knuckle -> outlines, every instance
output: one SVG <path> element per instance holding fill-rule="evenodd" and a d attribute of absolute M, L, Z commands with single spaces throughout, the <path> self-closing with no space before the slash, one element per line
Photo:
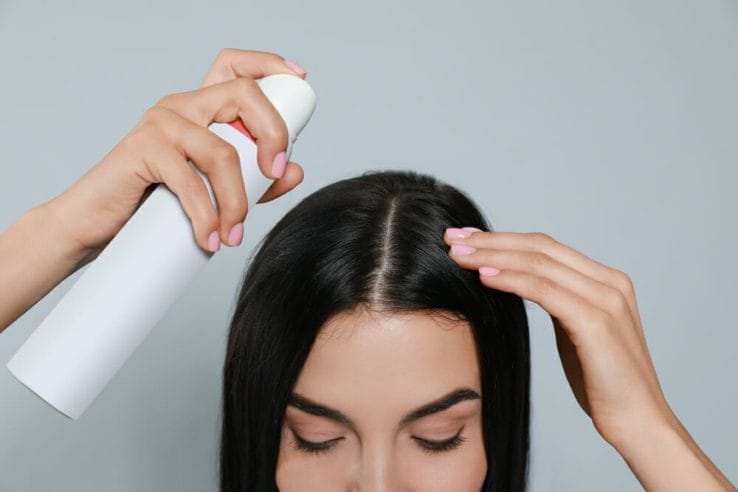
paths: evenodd
<path fill-rule="evenodd" d="M 219 52 L 217 56 L 220 58 L 226 56 L 229 51 L 230 53 L 231 49 L 232 48 L 224 47 Z"/>
<path fill-rule="evenodd" d="M 532 238 L 534 242 L 538 243 L 544 246 L 550 245 L 556 242 L 551 236 L 543 232 L 532 232 L 527 234 Z"/>
<path fill-rule="evenodd" d="M 288 137 L 288 133 L 285 123 L 279 118 L 277 116 L 267 128 L 265 128 L 266 137 L 271 140 L 279 144 L 280 147 L 284 147 L 287 145 Z"/>
<path fill-rule="evenodd" d="M 184 91 L 166 95 L 162 97 L 157 101 L 156 106 L 163 108 L 166 110 L 173 110 L 180 107 L 184 106 L 186 102 L 188 97 L 192 95 L 194 91 Z"/>
<path fill-rule="evenodd" d="M 549 263 L 551 257 L 545 253 L 541 252 L 532 252 L 529 256 L 529 260 L 532 266 L 537 267 L 542 267 Z"/>
<path fill-rule="evenodd" d="M 202 178 L 195 172 L 187 172 L 184 181 L 184 191 L 190 195 L 190 196 L 199 197 L 203 195 L 203 192 L 207 192 L 206 186 Z"/>
<path fill-rule="evenodd" d="M 241 216 L 245 217 L 247 205 L 245 194 L 228 194 L 222 201 L 224 215 L 231 219 L 238 220 Z"/>
<path fill-rule="evenodd" d="M 614 275 L 615 282 L 618 287 L 621 291 L 627 295 L 634 293 L 634 288 L 633 283 L 629 275 L 624 272 L 619 270 L 615 270 Z"/>
<path fill-rule="evenodd" d="M 251 78 L 247 77 L 239 77 L 233 80 L 233 84 L 236 95 L 239 101 L 240 101 L 248 97 L 250 93 L 255 87 L 255 82 Z"/>
<path fill-rule="evenodd" d="M 234 50 L 235 49 L 226 47 L 227 48 L 222 48 L 219 52 L 216 57 L 216 61 L 221 62 L 222 62 L 230 58 L 234 51 Z"/>
<path fill-rule="evenodd" d="M 164 116 L 165 109 L 157 103 L 157 105 L 152 106 L 147 109 L 143 114 L 140 122 L 144 125 L 156 125 Z"/>
<path fill-rule="evenodd" d="M 618 314 L 622 314 L 628 312 L 628 306 L 627 301 L 625 297 L 622 292 L 616 289 L 611 289 L 606 297 L 606 301 L 608 308 L 610 312 Z"/>
<path fill-rule="evenodd" d="M 586 317 L 587 326 L 592 327 L 589 329 L 597 329 L 604 330 L 611 326 L 612 322 L 612 315 L 608 311 L 597 308 L 593 308 L 587 312 Z"/>
<path fill-rule="evenodd" d="M 156 131 L 156 126 L 152 122 L 145 118 L 141 118 L 138 123 L 121 141 L 119 145 L 123 146 L 135 155 L 140 155 L 143 150 L 148 149 L 151 144 L 153 137 L 152 133 Z"/>
<path fill-rule="evenodd" d="M 557 290 L 557 285 L 554 281 L 547 277 L 539 277 L 535 283 L 535 289 L 540 296 L 544 297 L 551 294 Z"/>
<path fill-rule="evenodd" d="M 247 77 L 239 77 L 231 81 L 230 104 L 236 106 L 240 109 L 243 110 L 250 107 L 250 100 L 253 96 L 253 91 L 256 85 L 256 83 L 251 79 Z"/>
<path fill-rule="evenodd" d="M 154 107 L 170 107 L 176 98 L 176 94 L 168 94 L 159 98 Z"/>
<path fill-rule="evenodd" d="M 271 58 L 276 61 L 283 61 L 284 57 L 274 52 L 268 51 L 261 51 L 261 55 L 262 54 L 267 57 Z"/>
<path fill-rule="evenodd" d="M 221 141 L 212 151 L 213 158 L 216 163 L 220 165 L 232 167 L 240 167 L 240 162 L 238 153 L 234 146 L 226 141 L 221 139 Z"/>

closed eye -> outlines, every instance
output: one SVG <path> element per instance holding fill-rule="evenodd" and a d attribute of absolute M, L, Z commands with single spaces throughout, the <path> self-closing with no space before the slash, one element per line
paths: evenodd
<path fill-rule="evenodd" d="M 298 434 L 294 429 L 290 428 L 293 434 L 295 447 L 300 450 L 316 454 L 325 453 L 331 450 L 340 440 L 344 439 L 343 436 L 324 441 L 316 442 L 305 439 Z"/>
<path fill-rule="evenodd" d="M 463 426 L 455 435 L 448 439 L 439 441 L 426 439 L 412 435 L 413 438 L 421 448 L 425 452 L 432 454 L 447 451 L 449 451 L 458 447 L 467 439 L 460 435 L 464 428 Z"/>

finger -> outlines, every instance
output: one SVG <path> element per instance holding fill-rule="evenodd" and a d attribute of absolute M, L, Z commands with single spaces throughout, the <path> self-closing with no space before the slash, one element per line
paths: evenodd
<path fill-rule="evenodd" d="M 585 299 L 550 279 L 530 273 L 512 270 L 501 270 L 495 275 L 480 275 L 480 282 L 486 286 L 495 289 L 514 293 L 534 302 L 551 315 L 559 319 L 573 345 L 578 347 L 599 337 L 608 326 L 610 322 L 610 315 L 606 312 L 591 304 Z"/>
<path fill-rule="evenodd" d="M 467 228 L 470 235 L 464 238 L 453 237 L 447 229 L 443 239 L 449 244 L 456 242 L 474 247 L 485 247 L 497 249 L 514 249 L 541 252 L 602 283 L 618 289 L 624 296 L 632 319 L 636 327 L 636 331 L 649 360 L 651 359 L 641 322 L 633 287 L 627 275 L 598 262 L 588 257 L 576 250 L 557 241 L 548 235 L 539 232 L 521 233 L 510 232 L 480 231 L 474 228 Z"/>
<path fill-rule="evenodd" d="M 260 51 L 225 48 L 218 55 L 205 77 L 200 87 L 204 87 L 241 77 L 247 77 L 253 79 L 258 79 L 272 74 L 281 73 L 296 75 L 304 79 L 306 75 L 305 69 L 295 62 L 274 53 Z"/>
<path fill-rule="evenodd" d="M 481 247 L 470 253 L 465 253 L 471 245 L 451 244 L 449 251 L 450 256 L 462 267 L 475 270 L 482 266 L 489 266 L 503 270 L 513 270 L 530 273 L 547 278 L 559 284 L 580 296 L 598 308 L 612 313 L 615 317 L 626 316 L 631 319 L 624 297 L 620 291 L 591 277 L 587 276 L 543 252 L 534 250 L 512 250 Z"/>
<path fill-rule="evenodd" d="M 257 142 L 257 161 L 264 176 L 274 179 L 280 178 L 286 166 L 285 150 L 288 143 L 288 132 L 285 124 L 277 111 L 261 90 L 256 82 L 247 78 L 240 78 L 192 91 L 168 95 L 161 99 L 156 105 L 172 110 L 200 126 L 206 127 L 212 122 L 231 122 L 237 118 L 241 119 L 245 126 Z"/>
<path fill-rule="evenodd" d="M 283 177 L 275 181 L 268 189 L 262 197 L 257 203 L 265 203 L 279 197 L 298 186 L 302 181 L 304 177 L 304 173 L 302 167 L 298 164 L 290 161 L 288 163 Z"/>
<path fill-rule="evenodd" d="M 171 146 L 162 144 L 154 147 L 144 156 L 143 160 L 155 182 L 164 183 L 178 198 L 181 203 L 186 214 L 190 219 L 197 244 L 203 249 L 210 252 L 217 251 L 220 243 L 209 244 L 212 232 L 218 230 L 218 214 L 202 177 L 196 172 L 183 155 L 178 152 Z"/>
<path fill-rule="evenodd" d="M 628 360 L 627 365 L 637 366 L 641 374 L 647 375 L 648 383 L 654 388 L 660 388 L 652 363 L 649 358 L 635 357 L 628 344 L 619 343 L 622 338 L 610 313 L 592 304 L 586 299 L 549 278 L 524 271 L 508 270 L 500 270 L 496 275 L 485 275 L 481 270 L 479 274 L 481 283 L 493 289 L 511 292 L 536 303 L 553 317 L 555 327 L 560 328 L 566 335 L 565 340 L 557 333 L 557 346 L 562 357 L 562 363 L 569 379 L 580 377 L 584 379 L 584 371 L 572 364 L 572 360 L 578 360 L 580 365 L 592 368 L 587 361 L 596 362 L 603 369 L 609 373 L 620 369 L 614 365 L 617 360 Z M 579 402 L 587 413 L 590 407 L 583 401 Z M 575 383 L 572 388 L 576 392 L 582 389 Z"/>
<path fill-rule="evenodd" d="M 175 137 L 177 145 L 192 162 L 206 174 L 214 194 L 219 217 L 219 237 L 221 242 L 230 246 L 237 246 L 241 244 L 243 237 L 243 223 L 248 212 L 248 202 L 240 160 L 237 151 L 230 143 L 206 129 L 182 119 L 182 128 Z"/>
<path fill-rule="evenodd" d="M 448 254 L 463 268 L 477 270 L 483 266 L 490 266 L 500 270 L 520 272 L 534 275 L 563 288 L 578 296 L 596 308 L 611 315 L 621 329 L 619 330 L 631 350 L 642 353 L 644 349 L 637 327 L 633 321 L 625 298 L 619 290 L 583 274 L 567 265 L 540 251 L 502 250 L 487 248 L 481 248 L 466 254 L 461 254 L 467 245 L 452 244 Z M 629 320 L 626 325 L 619 320 Z"/>
<path fill-rule="evenodd" d="M 231 144 L 207 129 L 197 125 L 175 113 L 164 110 L 170 114 L 161 116 L 168 121 L 161 125 L 165 134 L 182 155 L 193 161 L 194 165 L 205 173 L 214 195 L 218 212 L 218 233 L 220 242 L 232 246 L 240 245 L 243 237 L 243 223 L 248 212 L 248 204 L 243 175 L 237 151 Z"/>
<path fill-rule="evenodd" d="M 458 242 L 475 247 L 487 247 L 495 249 L 511 250 L 540 251 L 552 257 L 585 275 L 619 290 L 625 297 L 631 312 L 631 316 L 640 327 L 640 318 L 633 288 L 629 278 L 622 272 L 600 263 L 576 250 L 559 242 L 547 235 L 539 232 L 521 233 L 512 232 L 472 231 L 468 238 L 460 238 L 450 237 L 448 232 L 443 236 L 447 243 Z"/>

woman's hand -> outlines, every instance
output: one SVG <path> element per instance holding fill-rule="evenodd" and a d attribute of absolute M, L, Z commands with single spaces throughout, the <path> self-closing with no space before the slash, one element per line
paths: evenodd
<path fill-rule="evenodd" d="M 501 271 L 496 275 L 479 275 L 483 284 L 496 289 L 513 292 L 537 303 L 551 315 L 559 353 L 568 381 L 580 406 L 591 418 L 595 427 L 605 440 L 612 443 L 628 432 L 633 421 L 646 418 L 655 421 L 665 418 L 669 411 L 648 352 L 639 317 L 633 286 L 627 274 L 598 263 L 544 234 L 532 233 L 472 232 L 469 238 L 460 239 L 446 234 L 451 242 L 450 256 L 465 268 L 495 267 Z M 478 248 L 476 252 L 464 254 L 470 247 Z"/>
<path fill-rule="evenodd" d="M 620 452 L 648 490 L 659 488 L 666 490 L 708 490 L 705 486 L 714 485 L 713 490 L 736 490 L 702 453 L 672 412 L 661 389 L 645 340 L 632 282 L 625 273 L 597 262 L 542 233 L 487 232 L 468 227 L 447 229 L 443 239 L 450 245 L 449 256 L 463 268 L 478 270 L 483 284 L 491 288 L 514 293 L 537 303 L 551 315 L 559 354 L 568 381 L 580 406 L 590 417 L 599 434 Z"/>
<path fill-rule="evenodd" d="M 244 220 L 248 207 L 239 160 L 234 147 L 206 128 L 213 122 L 231 122 L 239 117 L 257 142 L 257 160 L 262 173 L 269 178 L 278 178 L 257 203 L 269 201 L 291 190 L 303 180 L 303 172 L 300 166 L 285 159 L 288 136 L 284 122 L 254 80 L 277 72 L 305 77 L 305 71 L 298 65 L 273 53 L 227 49 L 220 53 L 198 90 L 165 96 L 144 114 L 140 121 L 115 147 L 68 189 L 56 197 L 29 210 L 0 235 L 0 333 L 60 282 L 97 256 L 132 215 L 158 183 L 164 183 L 177 195 L 193 226 L 195 238 L 200 247 L 211 251 L 219 249 L 220 244 L 237 245 L 242 241 Z M 213 204 L 203 179 L 190 164 L 189 160 L 206 175 L 212 187 L 218 207 Z"/>
<path fill-rule="evenodd" d="M 240 244 L 243 236 L 243 222 L 247 213 L 247 201 L 238 156 L 233 146 L 206 128 L 213 122 L 231 122 L 239 117 L 257 142 L 257 157 L 260 169 L 265 176 L 277 179 L 258 203 L 269 201 L 296 187 L 303 180 L 303 170 L 298 164 L 286 161 L 284 152 L 288 142 L 287 130 L 277 111 L 260 90 L 254 80 L 271 74 L 284 73 L 305 77 L 305 72 L 297 65 L 274 53 L 229 49 L 225 49 L 218 56 L 198 90 L 165 96 L 146 112 L 136 126 L 106 155 L 65 192 L 44 204 L 64 224 L 69 240 L 79 247 L 83 265 L 95 258 L 121 228 L 158 183 L 164 183 L 177 195 L 193 226 L 195 239 L 202 249 L 217 251 L 221 242 L 233 246 Z M 189 164 L 190 159 L 209 179 L 219 208 L 213 205 L 203 180 Z"/>

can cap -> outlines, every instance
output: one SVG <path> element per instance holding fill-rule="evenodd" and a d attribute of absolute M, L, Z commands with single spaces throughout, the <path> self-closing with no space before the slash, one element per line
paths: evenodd
<path fill-rule="evenodd" d="M 284 121 L 288 131 L 289 137 L 288 147 L 286 153 L 288 159 L 291 152 L 292 145 L 310 118 L 315 108 L 316 102 L 315 92 L 307 82 L 296 75 L 284 74 L 271 74 L 256 81 L 262 91 L 273 105 Z"/>

